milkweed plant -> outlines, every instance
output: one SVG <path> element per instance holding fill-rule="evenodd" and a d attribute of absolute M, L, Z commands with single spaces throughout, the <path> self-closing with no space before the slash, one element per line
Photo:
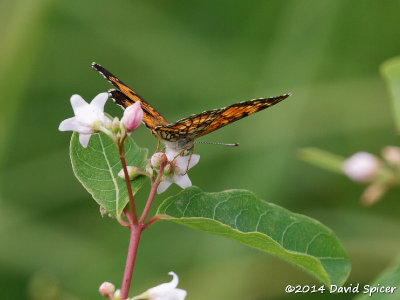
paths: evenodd
<path fill-rule="evenodd" d="M 233 189 L 212 193 L 206 192 L 192 185 L 188 173 L 200 160 L 200 155 L 187 153 L 178 153 L 167 145 L 162 149 L 150 154 L 148 150 L 137 145 L 134 140 L 134 131 L 140 126 L 143 116 L 143 110 L 139 101 L 125 109 L 122 118 L 112 117 L 104 113 L 104 106 L 108 98 L 108 93 L 100 93 L 89 104 L 78 95 L 73 95 L 70 100 L 75 116 L 60 122 L 59 131 L 73 131 L 70 143 L 70 158 L 75 176 L 98 204 L 101 216 L 114 218 L 122 227 L 130 231 L 130 237 L 126 260 L 121 283 L 116 288 L 114 284 L 106 281 L 99 288 L 100 294 L 114 300 L 123 300 L 127 299 L 176 300 L 185 299 L 187 292 L 178 288 L 178 276 L 171 271 L 172 280 L 150 288 L 143 292 L 139 291 L 136 296 L 128 296 L 141 235 L 148 230 L 157 221 L 172 222 L 234 240 L 246 245 L 271 254 L 299 267 L 314 276 L 325 285 L 343 285 L 347 278 L 351 268 L 347 254 L 335 234 L 328 228 L 319 222 L 306 216 L 291 212 L 286 209 L 265 201 L 250 191 Z M 162 199 L 162 194 L 173 182 L 183 189 L 174 196 Z M 136 194 L 147 180 L 151 181 L 147 199 L 137 198 Z M 150 208 L 154 205 L 158 206 L 157 211 L 154 215 L 149 215 Z M 145 203 L 143 211 L 138 211 L 136 207 L 138 202 Z M 103 278 L 98 281 L 108 280 Z"/>

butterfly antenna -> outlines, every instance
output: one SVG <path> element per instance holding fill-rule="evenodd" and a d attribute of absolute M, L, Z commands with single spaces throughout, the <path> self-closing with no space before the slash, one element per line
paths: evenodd
<path fill-rule="evenodd" d="M 239 146 L 239 143 L 235 142 L 237 143 L 227 144 L 227 143 L 211 142 L 197 141 L 194 143 L 205 144 L 219 145 L 226 146 Z"/>

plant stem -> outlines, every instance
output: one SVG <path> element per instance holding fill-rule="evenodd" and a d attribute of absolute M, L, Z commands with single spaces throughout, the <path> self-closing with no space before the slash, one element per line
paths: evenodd
<path fill-rule="evenodd" d="M 136 209 L 130 181 L 129 175 L 127 169 L 126 161 L 125 158 L 124 145 L 123 143 L 119 145 L 118 144 L 118 149 L 121 162 L 123 168 L 124 174 L 125 179 L 129 197 L 129 200 L 131 208 L 133 219 L 133 224 L 136 225 L 138 224 Z"/>
<path fill-rule="evenodd" d="M 127 257 L 124 273 L 121 289 L 121 300 L 125 300 L 127 298 L 130 286 L 134 266 L 140 238 L 142 230 L 142 226 L 138 224 L 134 225 L 130 226 L 130 239 Z"/>
<path fill-rule="evenodd" d="M 111 293 L 107 293 L 106 298 L 107 296 L 110 300 L 114 300 L 115 299 L 113 293 L 109 292 Z"/>
<path fill-rule="evenodd" d="M 153 179 L 152 182 L 151 191 L 150 191 L 147 202 L 144 209 L 139 221 L 139 224 L 143 225 L 148 213 L 155 195 L 162 176 L 163 170 L 166 164 L 165 162 L 161 162 L 159 173 L 158 172 L 157 179 L 154 181 Z"/>
<path fill-rule="evenodd" d="M 138 249 L 139 242 L 142 231 L 159 218 L 155 217 L 144 225 L 143 223 L 145 220 L 149 211 L 162 176 L 163 170 L 166 164 L 166 162 L 161 163 L 159 172 L 155 181 L 153 176 L 151 179 L 151 188 L 146 205 L 140 218 L 139 222 L 138 222 L 129 177 L 124 156 L 123 146 L 119 147 L 120 157 L 124 170 L 125 178 L 127 185 L 131 208 L 131 212 L 125 209 L 126 216 L 129 222 L 130 234 L 130 239 L 127 257 L 121 289 L 121 300 L 125 300 L 128 296 L 132 277 L 133 270 Z"/>
<path fill-rule="evenodd" d="M 153 223 L 158 220 L 163 219 L 165 219 L 172 218 L 166 215 L 156 215 L 149 219 L 150 220 L 146 222 L 143 226 L 143 230 L 150 226 Z"/>

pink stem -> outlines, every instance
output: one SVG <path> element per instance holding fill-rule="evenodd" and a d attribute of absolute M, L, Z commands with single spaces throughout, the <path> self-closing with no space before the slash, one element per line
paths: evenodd
<path fill-rule="evenodd" d="M 118 219 L 117 217 L 117 221 L 123 226 L 127 228 L 130 228 L 130 223 L 127 222 L 122 219 L 122 217 L 119 217 Z"/>
<path fill-rule="evenodd" d="M 130 228 L 130 239 L 127 257 L 124 273 L 121 290 L 121 300 L 125 300 L 128 296 L 134 266 L 140 238 L 142 230 L 142 225 L 132 225 Z"/>
<path fill-rule="evenodd" d="M 130 199 L 131 213 L 125 208 L 125 213 L 127 218 L 130 223 L 130 239 L 126 263 L 124 273 L 121 289 L 121 300 L 125 300 L 128 296 L 134 266 L 139 243 L 140 237 L 143 230 L 156 220 L 150 221 L 145 225 L 143 225 L 148 213 L 155 195 L 156 191 L 161 179 L 163 170 L 167 162 L 162 162 L 160 166 L 160 170 L 155 181 L 152 177 L 152 181 L 151 190 L 147 202 L 140 219 L 139 222 L 137 221 L 136 212 L 133 200 L 133 195 L 131 198 L 132 191 L 128 187 L 128 192 Z M 126 168 L 125 160 L 122 155 L 121 160 L 123 166 L 125 166 L 124 172 Z M 130 188 L 130 182 L 129 185 Z"/>
<path fill-rule="evenodd" d="M 139 224 L 143 225 L 151 206 L 153 200 L 160 182 L 162 176 L 163 170 L 166 164 L 166 162 L 161 162 L 160 169 L 158 173 L 157 179 L 154 181 L 153 179 L 152 182 L 151 191 L 150 191 L 147 202 L 144 209 L 139 221 Z"/>
<path fill-rule="evenodd" d="M 164 215 L 156 215 L 158 216 L 154 216 L 147 221 L 143 226 L 143 230 L 150 226 L 150 225 L 156 221 L 162 219 L 166 219 L 171 217 Z"/>
<path fill-rule="evenodd" d="M 133 219 L 133 224 L 137 225 L 137 217 L 135 204 L 130 181 L 129 174 L 128 174 L 126 162 L 125 157 L 124 145 L 122 143 L 119 147 L 118 145 L 119 154 L 124 173 L 124 175 L 128 192 L 129 197 L 129 201 L 131 208 Z"/>

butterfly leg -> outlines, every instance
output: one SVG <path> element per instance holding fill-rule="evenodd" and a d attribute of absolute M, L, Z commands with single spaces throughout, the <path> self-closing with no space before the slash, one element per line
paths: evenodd
<path fill-rule="evenodd" d="M 157 153 L 159 150 L 160 144 L 160 140 L 158 140 L 157 147 L 154 153 Z"/>
<path fill-rule="evenodd" d="M 190 145 L 186 147 L 175 156 L 172 161 L 174 161 L 178 157 L 184 153 L 186 152 L 184 151 L 190 150 L 190 155 L 187 166 L 186 170 L 184 174 L 184 176 L 188 172 L 191 159 L 194 152 L 194 145 Z"/>
<path fill-rule="evenodd" d="M 172 163 L 174 161 L 187 150 L 190 148 L 187 148 L 189 147 L 185 148 L 176 155 L 172 160 Z"/>
<path fill-rule="evenodd" d="M 194 145 L 191 147 L 190 154 L 187 166 L 186 171 L 184 175 L 186 175 L 189 169 L 190 162 L 193 154 L 194 152 Z"/>

